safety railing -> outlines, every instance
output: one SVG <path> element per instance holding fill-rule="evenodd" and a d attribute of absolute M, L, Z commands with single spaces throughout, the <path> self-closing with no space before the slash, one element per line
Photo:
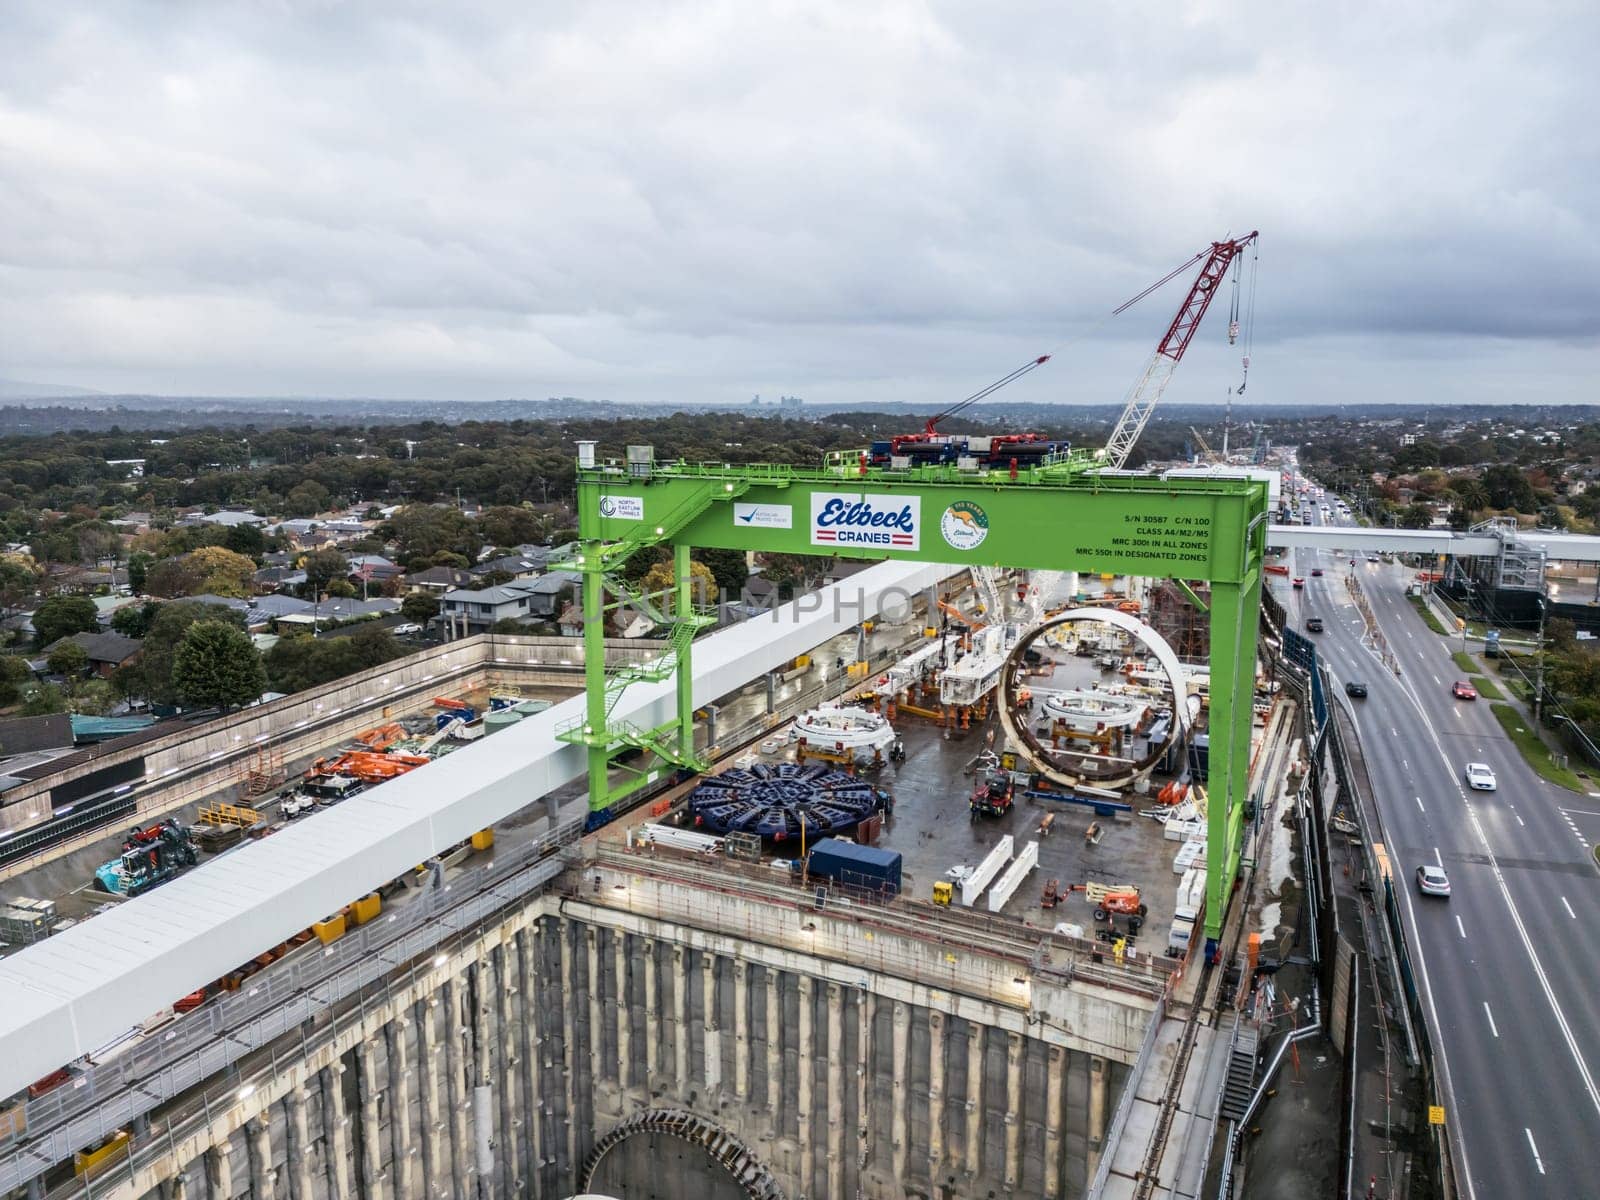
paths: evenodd
<path fill-rule="evenodd" d="M 1133 1103 L 1140 1084 L 1153 1056 L 1155 1044 L 1166 1015 L 1166 1000 L 1163 996 L 1157 1003 L 1145 1032 L 1139 1051 L 1106 1127 L 1097 1168 L 1085 1194 L 1088 1200 L 1098 1200 L 1102 1197 L 1115 1158 L 1126 1130 Z"/>

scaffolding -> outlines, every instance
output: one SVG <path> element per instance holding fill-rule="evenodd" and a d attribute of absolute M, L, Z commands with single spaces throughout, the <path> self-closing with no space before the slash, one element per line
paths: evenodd
<path fill-rule="evenodd" d="M 254 753 L 243 762 L 240 769 L 242 777 L 240 783 L 241 795 L 258 796 L 271 792 L 285 783 L 287 778 L 281 750 L 267 745 L 257 747 Z"/>
<path fill-rule="evenodd" d="M 1182 588 L 1170 580 L 1162 580 L 1150 590 L 1148 622 L 1182 661 L 1204 661 L 1210 654 L 1210 624 L 1207 614 L 1200 610 Z M 1208 598 L 1210 588 L 1203 584 L 1193 582 L 1190 586 L 1203 602 Z"/>

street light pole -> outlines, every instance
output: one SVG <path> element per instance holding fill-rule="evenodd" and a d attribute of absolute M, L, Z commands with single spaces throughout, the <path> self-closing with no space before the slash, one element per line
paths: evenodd
<path fill-rule="evenodd" d="M 1545 627 L 1546 605 L 1544 597 L 1539 596 L 1539 624 L 1537 648 L 1535 693 L 1533 707 L 1534 720 L 1536 727 L 1540 722 L 1540 718 L 1544 678 L 1545 656 L 1545 642 L 1544 635 Z"/>

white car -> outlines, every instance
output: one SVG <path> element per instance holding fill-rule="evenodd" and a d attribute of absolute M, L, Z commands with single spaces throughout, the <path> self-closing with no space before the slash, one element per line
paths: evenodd
<path fill-rule="evenodd" d="M 424 631 L 421 625 L 413 623 L 403 623 L 393 627 L 391 631 L 394 636 L 411 636 L 420 634 Z"/>
<path fill-rule="evenodd" d="M 1497 786 L 1495 775 L 1487 764 L 1481 763 L 1468 763 L 1465 769 L 1465 775 L 1468 786 L 1476 790 L 1495 791 Z"/>
<path fill-rule="evenodd" d="M 1437 866 L 1424 865 L 1417 868 L 1416 879 L 1419 892 L 1424 895 L 1448 897 L 1451 892 L 1449 880 L 1443 869 Z"/>

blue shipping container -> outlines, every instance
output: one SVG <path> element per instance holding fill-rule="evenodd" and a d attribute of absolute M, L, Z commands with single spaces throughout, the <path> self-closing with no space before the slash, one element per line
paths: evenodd
<path fill-rule="evenodd" d="M 901 889 L 902 857 L 900 853 L 833 838 L 823 838 L 813 846 L 807 860 L 807 872 L 814 877 L 827 878 L 848 886 L 886 890 L 897 895 Z"/>

